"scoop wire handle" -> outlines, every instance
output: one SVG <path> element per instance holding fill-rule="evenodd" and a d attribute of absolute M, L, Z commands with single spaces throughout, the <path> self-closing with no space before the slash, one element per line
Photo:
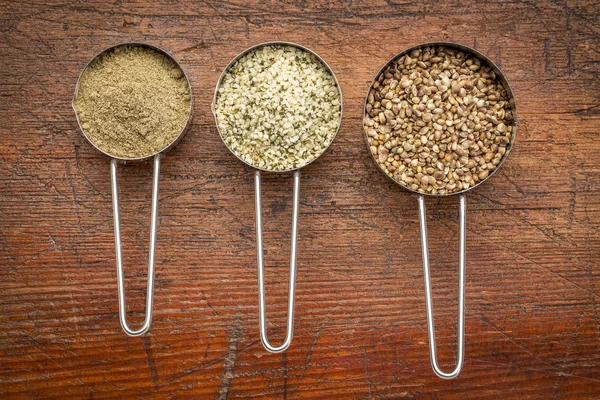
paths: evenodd
<path fill-rule="evenodd" d="M 459 223 L 460 227 L 459 242 L 459 285 L 458 318 L 457 355 L 457 360 L 456 367 L 450 372 L 445 372 L 440 369 L 437 359 L 432 294 L 428 252 L 428 243 L 426 213 L 425 199 L 421 194 L 418 198 L 422 251 L 426 299 L 427 321 L 431 364 L 434 371 L 437 376 L 444 379 L 452 379 L 458 376 L 463 366 L 464 360 L 464 308 L 466 249 L 466 198 L 464 194 L 461 194 L 459 200 Z"/>
<path fill-rule="evenodd" d="M 111 160 L 111 182 L 114 223 L 114 230 L 116 254 L 118 287 L 118 294 L 120 323 L 124 332 L 129 336 L 134 337 L 141 336 L 149 330 L 152 318 L 155 254 L 157 224 L 160 169 L 160 153 L 154 156 L 152 201 L 149 256 L 148 269 L 146 303 L 146 312 L 143 324 L 139 329 L 135 330 L 129 327 L 127 320 L 127 311 L 124 282 L 120 228 L 119 205 L 117 174 L 117 168 L 118 160 L 114 159 Z"/>
<path fill-rule="evenodd" d="M 267 337 L 265 295 L 264 282 L 264 269 L 263 256 L 262 233 L 261 190 L 261 175 L 259 170 L 255 170 L 255 192 L 256 214 L 257 253 L 258 273 L 259 297 L 259 324 L 261 341 L 266 350 L 272 353 L 279 353 L 284 351 L 290 346 L 293 336 L 294 308 L 296 273 L 296 258 L 299 204 L 300 178 L 300 170 L 294 171 L 293 194 L 292 229 L 291 238 L 290 275 L 288 293 L 288 302 L 286 336 L 285 339 L 281 345 L 276 347 L 270 344 Z"/>

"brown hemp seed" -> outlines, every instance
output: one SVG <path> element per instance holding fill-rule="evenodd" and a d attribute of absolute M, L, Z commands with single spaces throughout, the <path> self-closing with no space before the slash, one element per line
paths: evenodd
<path fill-rule="evenodd" d="M 371 152 L 380 166 L 388 176 L 407 188 L 423 193 L 438 194 L 451 194 L 470 188 L 488 177 L 500 163 L 509 147 L 513 133 L 513 114 L 507 91 L 494 72 L 487 64 L 468 52 L 446 47 L 427 47 L 422 49 L 417 49 L 392 61 L 376 79 L 370 90 L 365 107 L 364 127 Z"/>

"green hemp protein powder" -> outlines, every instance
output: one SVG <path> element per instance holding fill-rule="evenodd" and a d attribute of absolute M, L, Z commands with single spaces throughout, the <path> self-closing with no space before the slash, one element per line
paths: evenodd
<path fill-rule="evenodd" d="M 135 159 L 152 156 L 168 147 L 179 135 L 187 123 L 191 110 L 191 94 L 189 84 L 181 68 L 166 54 L 145 46 L 125 44 L 109 49 L 95 58 L 85 70 L 80 78 L 74 102 L 74 107 L 81 127 L 86 137 L 101 150 L 116 158 Z"/>

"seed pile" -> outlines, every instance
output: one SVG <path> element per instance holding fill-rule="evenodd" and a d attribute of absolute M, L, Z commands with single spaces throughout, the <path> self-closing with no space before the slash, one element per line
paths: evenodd
<path fill-rule="evenodd" d="M 80 79 L 74 106 L 84 134 L 99 148 L 112 156 L 122 158 L 140 158 L 149 156 L 163 150 L 176 139 L 186 124 L 191 110 L 190 88 L 182 70 L 175 62 L 163 53 L 144 46 L 132 45 L 122 45 L 109 50 L 98 57 L 89 65 Z"/>
<path fill-rule="evenodd" d="M 387 174 L 402 185 L 416 191 L 434 194 L 449 194 L 468 189 L 486 178 L 499 164 L 510 145 L 513 128 L 513 114 L 506 90 L 490 67 L 473 55 L 456 49 L 441 47 L 426 47 L 404 55 L 391 62 L 372 85 L 365 108 L 364 125 L 371 151 L 382 168 Z"/>
<path fill-rule="evenodd" d="M 231 67 L 222 80 L 216 96 L 215 114 L 219 130 L 227 146 L 246 163 L 260 168 L 283 171 L 301 167 L 317 158 L 330 144 L 337 130 L 341 116 L 341 95 L 334 78 L 325 65 L 310 52 L 288 45 L 266 45 L 253 50 L 243 56 Z"/>

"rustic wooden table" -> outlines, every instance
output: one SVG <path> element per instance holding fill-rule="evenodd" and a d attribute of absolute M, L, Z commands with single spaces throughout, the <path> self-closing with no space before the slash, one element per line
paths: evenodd
<path fill-rule="evenodd" d="M 2 2 L 0 20 L 0 397 L 5 398 L 488 398 L 600 398 L 600 233 L 600 26 L 598 1 L 493 2 L 469 0 L 452 4 L 411 2 L 395 0 L 339 3 L 332 1 L 238 2 L 180 1 L 169 4 L 99 4 Z M 499 64 L 513 85 L 520 117 L 515 149 L 497 175 L 468 195 L 465 367 L 458 380 L 444 381 L 433 375 L 429 360 L 416 197 L 394 185 L 374 166 L 365 147 L 361 125 L 363 100 L 370 81 L 388 58 L 413 44 L 445 39 L 473 46 Z M 344 95 L 344 119 L 337 139 L 322 158 L 303 170 L 295 338 L 286 354 L 268 355 L 259 341 L 252 171 L 233 157 L 219 139 L 209 108 L 214 88 L 223 67 L 242 49 L 269 40 L 285 40 L 307 45 L 321 55 L 338 75 Z M 154 318 L 150 334 L 140 338 L 125 337 L 118 323 L 115 261 L 108 159 L 92 148 L 79 133 L 70 103 L 77 77 L 86 62 L 103 48 L 124 41 L 143 41 L 170 50 L 190 75 L 194 94 L 194 119 L 191 131 L 162 163 Z M 447 369 L 454 365 L 456 340 L 458 202 L 456 197 L 427 200 L 440 360 Z M 151 164 L 141 163 L 120 168 L 124 248 L 131 321 L 138 326 L 143 315 L 149 228 Z M 269 318 L 269 332 L 275 342 L 283 337 L 287 288 L 292 177 L 267 175 L 263 184 Z"/>

